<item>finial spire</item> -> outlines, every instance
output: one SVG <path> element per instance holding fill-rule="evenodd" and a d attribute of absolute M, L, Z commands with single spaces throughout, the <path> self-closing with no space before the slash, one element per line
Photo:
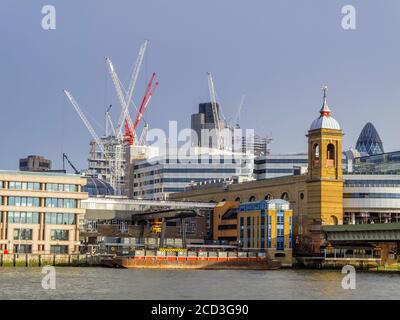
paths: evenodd
<path fill-rule="evenodd" d="M 328 88 L 326 85 L 322 87 L 323 93 L 323 105 L 320 111 L 321 116 L 330 116 L 331 111 L 330 110 L 327 103 L 327 94 Z"/>

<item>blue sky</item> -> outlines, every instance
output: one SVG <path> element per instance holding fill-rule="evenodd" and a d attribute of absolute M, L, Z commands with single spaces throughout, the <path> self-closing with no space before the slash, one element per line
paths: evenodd
<path fill-rule="evenodd" d="M 207 70 L 213 73 L 224 116 L 229 119 L 234 116 L 242 94 L 247 94 L 241 118 L 241 127 L 254 128 L 259 134 L 271 134 L 274 140 L 271 148 L 273 153 L 289 153 L 306 151 L 306 132 L 313 119 L 317 117 L 322 100 L 321 85 L 328 84 L 328 101 L 334 116 L 344 129 L 344 148 L 354 145 L 365 122 L 372 121 L 383 139 L 386 151 L 399 150 L 398 133 L 400 90 L 400 2 L 396 0 L 377 1 L 261 0 L 236 1 L 232 0 L 184 0 L 108 1 L 96 0 L 44 1 L 2 0 L 0 6 L 0 96 L 1 100 L 0 133 L 0 169 L 17 169 L 19 158 L 31 154 L 40 154 L 54 160 L 54 168 L 61 168 L 61 153 L 65 151 L 79 168 L 86 168 L 90 135 L 61 91 L 65 88 L 71 90 L 100 135 L 104 130 L 104 112 L 109 103 L 114 105 L 114 118 L 119 114 L 119 107 L 104 62 L 104 56 L 111 56 L 122 80 L 127 81 L 140 44 L 147 38 L 150 42 L 135 96 L 136 102 L 142 98 L 146 81 L 154 70 L 161 82 L 145 116 L 151 128 L 167 128 L 167 120 L 178 120 L 180 129 L 190 126 L 190 114 L 197 111 L 198 103 L 208 101 Z M 57 30 L 45 31 L 41 28 L 41 8 L 47 4 L 55 5 L 57 15 Z M 341 7 L 347 4 L 355 5 L 357 16 L 357 30 L 346 31 L 341 26 Z"/>

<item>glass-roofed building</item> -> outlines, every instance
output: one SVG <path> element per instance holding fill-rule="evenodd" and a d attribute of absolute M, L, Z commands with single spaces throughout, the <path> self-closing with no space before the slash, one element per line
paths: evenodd
<path fill-rule="evenodd" d="M 84 176 L 87 180 L 87 184 L 83 187 L 83 191 L 88 193 L 90 197 L 105 196 L 110 196 L 114 195 L 114 190 L 110 184 L 104 180 L 91 176 Z"/>

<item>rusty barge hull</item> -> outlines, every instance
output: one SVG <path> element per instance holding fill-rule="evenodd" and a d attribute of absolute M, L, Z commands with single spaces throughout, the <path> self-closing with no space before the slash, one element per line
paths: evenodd
<path fill-rule="evenodd" d="M 117 257 L 107 262 L 106 265 L 110 267 L 118 267 L 130 269 L 211 269 L 243 269 L 266 270 L 275 270 L 281 268 L 281 263 L 278 261 L 259 258 L 212 258 L 209 257 L 205 258 L 197 257 L 175 257 L 143 256 L 131 256 L 129 257 Z"/>

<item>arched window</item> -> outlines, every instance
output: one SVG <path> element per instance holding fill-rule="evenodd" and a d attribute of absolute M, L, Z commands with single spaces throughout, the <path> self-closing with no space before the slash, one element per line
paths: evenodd
<path fill-rule="evenodd" d="M 237 197 L 235 200 L 235 201 L 240 202 L 241 201 L 240 197 Z"/>
<path fill-rule="evenodd" d="M 264 199 L 268 201 L 273 199 L 273 196 L 271 194 L 267 194 Z"/>
<path fill-rule="evenodd" d="M 284 201 L 289 201 L 289 194 L 286 192 L 285 192 L 281 195 L 281 199 L 286 200 Z"/>
<path fill-rule="evenodd" d="M 331 143 L 329 143 L 327 147 L 327 159 L 330 160 L 335 160 L 335 148 L 333 144 Z"/>
<path fill-rule="evenodd" d="M 256 197 L 255 196 L 252 196 L 249 198 L 249 202 L 252 202 L 256 201 Z"/>
<path fill-rule="evenodd" d="M 338 225 L 338 218 L 336 216 L 332 215 L 331 218 L 331 224 L 334 225 Z"/>
<path fill-rule="evenodd" d="M 319 144 L 318 145 L 317 143 L 313 145 L 313 155 L 315 160 L 319 160 L 320 155 Z"/>

